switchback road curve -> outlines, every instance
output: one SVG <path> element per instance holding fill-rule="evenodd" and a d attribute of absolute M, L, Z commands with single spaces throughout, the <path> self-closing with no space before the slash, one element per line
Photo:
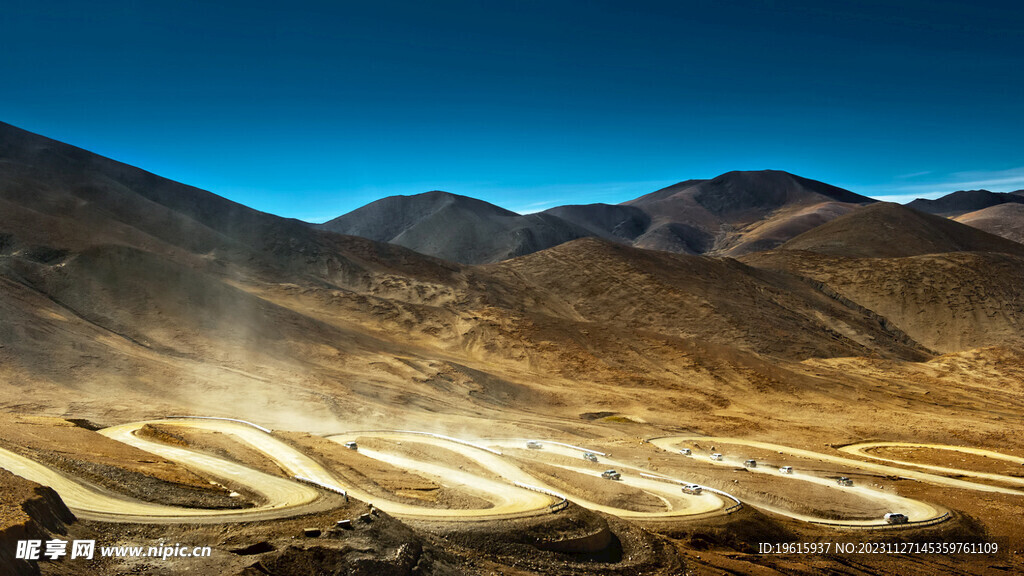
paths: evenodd
<path fill-rule="evenodd" d="M 848 445 L 838 448 L 841 452 L 891 463 L 934 471 L 943 474 L 961 476 L 968 476 L 1018 486 L 1024 486 L 1024 477 L 984 472 L 919 463 L 891 458 L 887 458 L 871 453 L 871 449 L 882 448 L 914 448 L 949 451 L 975 455 L 1008 462 L 1020 465 L 1024 464 L 1024 458 L 1005 454 L 991 450 L 942 444 L 932 444 L 901 442 L 867 442 Z"/>
<path fill-rule="evenodd" d="M 936 522 L 948 517 L 948 511 L 938 506 L 863 486 L 839 487 L 830 479 L 797 471 L 792 474 L 778 474 L 777 468 L 764 466 L 760 461 L 758 467 L 746 469 L 752 473 L 771 474 L 779 481 L 799 481 L 812 483 L 854 494 L 861 497 L 885 503 L 891 511 L 905 514 L 912 524 Z M 677 453 L 682 444 L 696 442 L 745 446 L 841 465 L 854 469 L 864 469 L 888 475 L 897 475 L 905 477 L 915 477 L 904 470 L 851 459 L 833 456 L 771 443 L 734 438 L 695 436 L 670 436 L 648 440 L 651 444 L 670 452 Z M 815 517 L 764 504 L 756 504 L 759 508 L 800 520 L 825 525 L 860 528 L 885 527 L 891 526 L 882 518 L 866 520 Z M 948 485 L 975 489 L 980 485 L 955 481 L 942 477 L 916 474 L 918 480 L 932 480 Z M 734 468 L 743 466 L 744 458 L 727 455 L 721 461 L 707 460 L 710 464 Z"/>

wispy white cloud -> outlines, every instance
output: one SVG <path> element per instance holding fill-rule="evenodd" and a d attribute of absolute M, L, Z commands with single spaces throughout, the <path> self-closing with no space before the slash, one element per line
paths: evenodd
<path fill-rule="evenodd" d="M 995 188 L 1006 189 L 1018 189 L 1024 186 L 1024 167 L 1018 167 L 999 171 L 977 172 L 962 172 L 952 174 L 952 180 L 964 188 L 959 189 Z"/>
<path fill-rule="evenodd" d="M 897 175 L 896 178 L 901 179 L 910 179 L 928 175 L 934 173 L 931 171 L 923 171 L 919 172 L 915 172 L 907 174 Z"/>
<path fill-rule="evenodd" d="M 518 207 L 510 208 L 512 210 L 521 214 L 526 214 L 545 209 L 554 206 L 560 205 L 560 201 L 557 199 L 553 199 L 526 204 Z"/>

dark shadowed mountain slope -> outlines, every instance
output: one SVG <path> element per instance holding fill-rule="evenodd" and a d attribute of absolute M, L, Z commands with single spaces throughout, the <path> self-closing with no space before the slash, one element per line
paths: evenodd
<path fill-rule="evenodd" d="M 399 247 L 313 229 L 303 222 L 276 217 L 65 144 L 0 123 L 0 381 L 13 384 L 0 389 L 0 404 L 20 403 L 31 389 L 34 402 L 110 407 L 110 398 L 160 414 L 169 402 L 178 408 L 195 405 L 198 411 L 229 407 L 239 412 L 265 405 L 309 415 L 331 411 L 321 397 L 343 373 L 350 376 L 363 361 L 392 358 L 402 348 L 376 336 L 356 321 L 333 324 L 324 320 L 321 313 L 280 304 L 260 293 L 268 287 L 322 291 L 329 299 L 394 317 L 406 306 L 429 306 L 453 300 L 452 291 L 464 281 L 461 267 Z"/>
<path fill-rule="evenodd" d="M 830 185 L 777 170 L 735 171 L 723 174 L 713 179 L 684 182 L 625 203 L 636 206 L 646 206 L 672 199 L 692 198 L 695 204 L 718 216 L 740 218 L 747 214 L 758 215 L 785 205 L 800 204 L 812 204 L 824 201 L 832 201 L 852 203 L 872 203 L 873 199 Z"/>
<path fill-rule="evenodd" d="M 969 190 L 955 192 L 934 200 L 919 198 L 905 205 L 919 211 L 949 217 L 956 217 L 971 212 L 1006 203 L 1024 204 L 1024 197 L 1016 193 L 1005 193 L 991 192 L 987 190 Z"/>
<path fill-rule="evenodd" d="M 632 241 L 647 230 L 651 221 L 651 216 L 638 207 L 624 205 L 599 204 L 558 206 L 547 210 L 543 213 L 556 216 L 572 223 L 586 230 L 593 236 L 619 241 Z"/>
<path fill-rule="evenodd" d="M 148 172 L 0 122 L 0 243 L 7 252 L 69 254 L 99 245 L 121 244 L 196 266 L 220 269 L 243 265 L 249 272 L 299 275 L 341 285 L 364 282 L 371 273 L 402 270 L 412 275 L 449 276 L 452 265 L 417 257 L 411 262 L 401 249 L 318 231 L 299 221 L 263 213 L 199 189 L 160 177 Z"/>
<path fill-rule="evenodd" d="M 344 234 L 354 235 L 407 247 L 421 253 L 460 263 L 475 264 L 499 261 L 551 247 L 570 240 L 591 235 L 588 231 L 551 214 L 520 215 L 480 200 L 439 191 L 409 196 L 392 196 L 374 202 L 320 225 L 321 229 Z"/>
<path fill-rule="evenodd" d="M 843 216 L 798 236 L 780 246 L 781 249 L 807 251 L 840 256 L 869 258 L 874 257 L 902 257 L 963 251 L 996 252 L 1024 255 L 1024 245 L 982 231 L 946 218 L 920 212 L 898 204 L 879 203 Z"/>
<path fill-rule="evenodd" d="M 1024 203 L 1012 203 L 1008 202 L 957 216 L 954 220 L 973 227 L 1024 244 Z"/>

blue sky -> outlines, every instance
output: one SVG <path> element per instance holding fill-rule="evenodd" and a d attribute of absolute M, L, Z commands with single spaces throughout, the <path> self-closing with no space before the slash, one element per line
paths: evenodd
<path fill-rule="evenodd" d="M 826 2 L 715 0 L 661 2 L 559 1 L 482 2 L 416 1 L 246 3 L 173 1 L 37 2 L 7 0 L 0 22 L 0 119 L 219 194 L 267 212 L 314 221 L 326 220 L 383 196 L 440 189 L 477 197 L 517 211 L 536 211 L 556 204 L 624 201 L 680 180 L 711 177 L 730 170 L 781 169 L 870 195 L 904 200 L 967 188 L 1023 189 L 1024 77 L 1024 9 L 1005 2 L 881 1 Z"/>

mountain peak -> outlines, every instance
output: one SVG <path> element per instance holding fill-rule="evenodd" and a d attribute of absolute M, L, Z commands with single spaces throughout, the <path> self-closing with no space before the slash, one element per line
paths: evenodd
<path fill-rule="evenodd" d="M 493 262 L 544 249 L 573 239 L 591 235 L 588 231 L 549 213 L 522 215 L 478 199 L 437 190 L 408 196 L 393 196 L 381 199 L 320 225 L 321 229 L 401 245 L 422 253 L 455 262 L 477 264 Z"/>

